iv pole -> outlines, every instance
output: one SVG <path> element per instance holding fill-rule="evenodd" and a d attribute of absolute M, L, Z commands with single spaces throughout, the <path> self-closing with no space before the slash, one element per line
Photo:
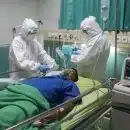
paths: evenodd
<path fill-rule="evenodd" d="M 118 9 L 117 4 L 117 0 L 115 0 L 115 57 L 114 70 L 114 78 L 117 78 L 117 11 Z"/>

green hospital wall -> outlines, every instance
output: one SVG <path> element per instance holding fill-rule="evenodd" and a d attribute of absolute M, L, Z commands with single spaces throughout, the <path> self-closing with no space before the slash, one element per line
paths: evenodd
<path fill-rule="evenodd" d="M 60 42 L 60 44 L 57 42 L 53 42 L 53 45 L 52 42 L 48 41 L 45 41 L 44 44 L 44 49 L 48 52 L 50 52 L 50 54 L 54 59 L 55 57 L 56 61 L 60 66 L 60 68 L 63 68 L 64 66 L 63 61 L 61 61 L 57 54 L 55 52 L 56 47 L 60 47 L 61 49 L 62 45 Z M 1 46 L 0 49 L 0 73 L 5 72 L 9 70 L 8 57 L 9 48 L 8 46 L 4 47 Z M 114 75 L 114 53 L 110 53 L 110 54 L 107 65 L 105 75 L 108 77 L 113 77 Z M 127 56 L 127 54 L 118 52 L 118 56 L 117 54 L 118 58 L 118 78 L 120 78 L 121 74 L 122 66 L 124 58 L 128 57 Z M 0 77 L 8 77 L 8 75 L 7 74 L 3 75 L 0 74 Z M 74 67 L 76 66 L 71 63 L 69 63 L 69 67 Z"/>

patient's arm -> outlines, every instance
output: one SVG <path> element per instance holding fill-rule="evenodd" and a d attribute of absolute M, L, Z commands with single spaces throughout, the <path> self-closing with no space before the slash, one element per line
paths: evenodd
<path fill-rule="evenodd" d="M 73 109 L 74 105 L 70 104 L 64 107 L 62 107 L 54 112 L 53 114 L 49 115 L 43 119 L 44 120 L 51 120 L 58 119 L 59 120 L 66 116 L 69 112 Z M 42 121 L 42 120 L 41 120 L 41 121 Z"/>
<path fill-rule="evenodd" d="M 70 104 L 68 106 L 62 107 L 54 112 L 55 113 L 50 114 L 47 116 L 43 118 L 42 119 L 35 122 L 34 121 L 34 125 L 39 127 L 40 126 L 43 124 L 45 123 L 43 122 L 46 122 L 48 120 L 55 120 L 55 119 L 59 120 L 66 116 L 74 107 L 76 105 Z"/>
<path fill-rule="evenodd" d="M 42 120 L 54 120 L 55 119 L 60 120 L 66 116 L 76 105 L 78 105 L 82 104 L 82 99 L 77 100 L 75 103 L 71 103 L 64 107 L 62 107 L 54 112 L 53 114 L 49 115 L 45 118 Z"/>

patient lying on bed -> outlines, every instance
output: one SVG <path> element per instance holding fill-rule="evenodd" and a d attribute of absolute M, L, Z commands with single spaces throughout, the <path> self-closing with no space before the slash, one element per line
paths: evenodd
<path fill-rule="evenodd" d="M 13 125 L 17 122 L 25 119 L 39 113 L 44 110 L 48 110 L 48 109 L 56 106 L 79 95 L 80 93 L 78 88 L 75 83 L 78 79 L 78 74 L 76 70 L 72 69 L 68 71 L 68 74 L 64 75 L 60 75 L 41 77 L 35 77 L 30 79 L 24 80 L 19 84 L 13 85 L 8 86 L 6 90 L 0 91 L 0 123 L 0 130 L 4 129 Z M 51 115 L 49 115 L 45 118 L 37 122 L 34 123 L 39 126 L 41 122 L 43 122 L 46 120 L 51 120 L 60 119 L 70 112 L 77 103 L 81 103 L 81 101 L 79 101 L 72 104 L 71 104 L 64 108 L 62 108 Z M 11 118 L 9 116 L 13 115 Z M 5 104 L 3 105 L 1 105 L 1 104 Z M 8 117 L 8 119 L 5 118 Z M 20 116 L 23 115 L 22 117 Z"/>

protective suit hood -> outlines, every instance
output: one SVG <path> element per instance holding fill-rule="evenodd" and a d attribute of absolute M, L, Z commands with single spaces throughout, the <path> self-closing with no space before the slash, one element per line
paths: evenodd
<path fill-rule="evenodd" d="M 96 21 L 96 18 L 94 16 L 90 16 L 86 18 L 81 22 L 80 27 L 81 30 L 86 31 L 87 35 L 88 35 L 88 39 L 90 39 L 96 36 L 97 35 L 101 34 L 102 32 L 102 31 L 99 25 Z"/>
<path fill-rule="evenodd" d="M 38 27 L 36 23 L 31 19 L 27 19 L 27 17 L 23 22 L 22 27 L 20 31 L 20 35 L 24 37 L 27 37 L 29 32 L 32 33 L 36 30 L 38 29 Z"/>
<path fill-rule="evenodd" d="M 16 71 L 18 72 L 11 73 L 10 76 L 11 79 L 18 80 L 24 79 L 35 76 L 39 74 L 39 66 L 44 65 L 45 65 L 49 66 L 50 70 L 56 70 L 58 69 L 58 65 L 56 64 L 55 60 L 50 57 L 43 48 L 41 44 L 35 38 L 36 33 L 37 35 L 37 28 L 38 28 L 36 24 L 33 20 L 29 19 L 25 19 L 23 23 L 22 27 L 20 31 L 20 35 L 16 36 L 13 40 L 10 46 L 9 55 L 9 63 L 10 71 Z"/>

